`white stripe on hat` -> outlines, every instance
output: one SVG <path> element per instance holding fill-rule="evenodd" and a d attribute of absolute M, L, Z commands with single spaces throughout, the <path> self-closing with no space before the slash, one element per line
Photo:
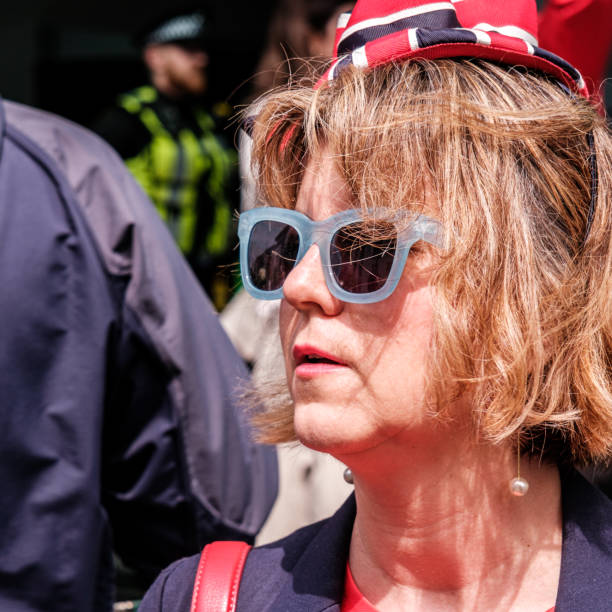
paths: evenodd
<path fill-rule="evenodd" d="M 334 61 L 329 70 L 328 73 L 327 77 L 330 81 L 334 79 L 335 75 L 335 70 L 342 58 L 343 57 L 341 57 Z"/>
<path fill-rule="evenodd" d="M 407 9 L 378 18 L 372 18 L 355 24 L 344 31 L 340 39 L 339 43 L 354 33 L 367 28 L 384 25 L 420 14 L 442 10 L 450 10 L 455 11 L 452 2 L 437 2 Z"/>
<path fill-rule="evenodd" d="M 411 50 L 416 50 L 419 48 L 419 44 L 417 36 L 417 28 L 411 28 L 409 29 L 408 30 L 408 38 Z"/>
<path fill-rule="evenodd" d="M 514 25 L 496 26 L 483 22 L 474 26 L 472 29 L 486 31 L 493 31 L 509 37 L 520 39 L 533 46 L 537 46 L 538 42 L 534 36 L 525 30 Z"/>
<path fill-rule="evenodd" d="M 368 60 L 366 54 L 365 45 L 357 48 L 352 52 L 352 61 L 353 65 L 359 68 L 367 68 L 369 65 Z"/>
<path fill-rule="evenodd" d="M 351 14 L 350 12 L 344 12 L 339 15 L 337 25 L 338 28 L 345 28 L 350 18 Z"/>
<path fill-rule="evenodd" d="M 488 45 L 487 46 L 491 45 L 491 39 L 489 35 L 485 31 L 476 29 L 466 29 L 475 34 L 478 44 Z"/>

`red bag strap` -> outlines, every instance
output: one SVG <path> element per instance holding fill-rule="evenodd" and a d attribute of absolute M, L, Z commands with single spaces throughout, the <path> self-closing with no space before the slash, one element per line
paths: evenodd
<path fill-rule="evenodd" d="M 235 612 L 240 581 L 244 565 L 251 546 L 241 541 L 216 541 L 205 546 L 201 554 L 195 581 L 190 612 Z"/>

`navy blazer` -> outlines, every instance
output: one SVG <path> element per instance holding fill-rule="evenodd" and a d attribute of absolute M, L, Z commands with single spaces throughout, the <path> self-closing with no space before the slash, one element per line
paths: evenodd
<path fill-rule="evenodd" d="M 288 612 L 339 611 L 344 589 L 345 571 L 356 508 L 354 495 L 351 495 L 339 510 L 330 518 L 299 530 L 277 542 L 252 550 L 247 559 L 238 597 L 237 612 Z M 555 612 L 609 612 L 612 608 L 612 502 L 577 473 L 573 471 L 562 474 L 563 544 L 561 570 Z M 162 572 L 143 601 L 139 612 L 188 612 L 199 555 L 177 562 Z"/>

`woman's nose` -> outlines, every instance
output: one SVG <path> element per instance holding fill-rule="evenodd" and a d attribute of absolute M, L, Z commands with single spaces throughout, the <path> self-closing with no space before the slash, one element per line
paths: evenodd
<path fill-rule="evenodd" d="M 284 299 L 297 310 L 304 310 L 318 308 L 326 315 L 332 316 L 342 311 L 343 303 L 331 294 L 326 284 L 318 245 L 313 244 L 304 256 L 292 270 L 285 280 L 283 287 Z"/>

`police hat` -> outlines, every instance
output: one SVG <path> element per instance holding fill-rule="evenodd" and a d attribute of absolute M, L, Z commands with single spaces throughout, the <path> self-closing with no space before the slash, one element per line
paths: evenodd
<path fill-rule="evenodd" d="M 151 44 L 178 43 L 192 43 L 204 47 L 206 44 L 210 28 L 209 17 L 201 5 L 192 3 L 178 7 L 173 10 L 162 12 L 152 17 L 144 27 L 136 34 L 135 41 L 140 46 L 145 46 Z"/>

